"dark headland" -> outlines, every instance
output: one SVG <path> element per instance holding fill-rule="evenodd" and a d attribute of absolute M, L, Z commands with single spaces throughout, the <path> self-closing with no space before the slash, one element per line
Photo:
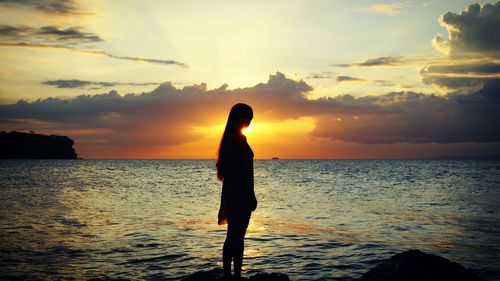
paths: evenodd
<path fill-rule="evenodd" d="M 74 141 L 70 138 L 66 136 L 50 135 L 37 134 L 32 132 L 30 133 L 26 133 L 14 131 L 9 132 L 2 131 L 0 134 L 0 159 L 77 159 L 77 155 L 73 147 Z"/>

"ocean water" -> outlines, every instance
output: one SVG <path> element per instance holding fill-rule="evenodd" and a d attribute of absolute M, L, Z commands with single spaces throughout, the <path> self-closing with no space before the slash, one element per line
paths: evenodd
<path fill-rule="evenodd" d="M 415 248 L 446 257 L 471 269 L 487 280 L 500 280 L 500 161 L 383 160 L 379 161 L 257 160 L 255 164 L 255 189 L 259 202 L 258 208 L 253 214 L 245 242 L 244 276 L 263 271 L 287 273 L 293 280 L 354 280 L 376 264 L 396 253 Z M 216 180 L 213 160 L 20 160 L 0 162 L 0 279 L 85 280 L 89 279 L 176 280 L 195 272 L 221 266 L 221 250 L 225 235 L 225 226 L 217 226 L 217 220 L 221 183 Z"/>

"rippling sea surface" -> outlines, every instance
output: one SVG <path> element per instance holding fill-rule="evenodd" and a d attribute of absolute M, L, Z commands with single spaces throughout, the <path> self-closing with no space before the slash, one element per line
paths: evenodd
<path fill-rule="evenodd" d="M 443 256 L 470 268 L 487 280 L 500 280 L 500 161 L 374 160 L 333 161 L 307 160 L 256 160 L 255 165 L 255 188 L 259 203 L 257 210 L 253 213 L 246 240 L 244 276 L 263 271 L 288 273 L 292 280 L 353 280 L 378 263 L 396 253 L 413 248 Z M 217 221 L 221 184 L 215 179 L 214 162 L 208 160 L 19 160 L 0 162 L 0 279 L 88 279 L 177 280 L 191 273 L 221 266 L 221 250 L 225 235 L 225 226 L 217 226 Z"/>

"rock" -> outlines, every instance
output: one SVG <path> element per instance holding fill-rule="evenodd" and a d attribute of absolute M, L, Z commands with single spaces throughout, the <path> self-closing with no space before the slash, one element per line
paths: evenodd
<path fill-rule="evenodd" d="M 250 281 L 290 281 L 290 280 L 286 274 L 278 273 L 259 273 L 254 275 L 249 278 Z"/>
<path fill-rule="evenodd" d="M 418 250 L 410 250 L 392 256 L 389 260 L 371 269 L 362 276 L 360 281 L 449 281 L 481 281 L 481 279 L 472 272 L 459 264 L 448 260 L 442 257 L 436 255 L 424 253 Z"/>
<path fill-rule="evenodd" d="M 219 280 L 222 278 L 223 270 L 219 268 L 214 268 L 214 269 L 207 271 L 200 271 L 192 274 L 181 280 L 186 281 L 204 281 L 202 280 L 209 281 L 214 281 Z"/>
<path fill-rule="evenodd" d="M 216 281 L 223 280 L 222 277 L 223 271 L 219 268 L 215 268 L 208 271 L 200 271 L 190 275 L 181 280 L 185 281 Z M 253 275 L 248 278 L 243 278 L 240 280 L 255 281 L 290 281 L 287 275 L 279 273 L 258 273 Z"/>

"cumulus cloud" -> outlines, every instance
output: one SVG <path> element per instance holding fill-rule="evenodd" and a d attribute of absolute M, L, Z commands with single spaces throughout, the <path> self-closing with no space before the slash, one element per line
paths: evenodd
<path fill-rule="evenodd" d="M 21 100 L 15 104 L 0 105 L 0 117 L 3 128 L 16 128 L 14 122 L 24 119 L 27 125 L 32 120 L 50 125 L 53 130 L 68 128 L 88 132 L 95 132 L 95 137 L 105 145 L 119 146 L 139 143 L 143 145 L 164 145 L 186 143 L 200 137 L 192 130 L 193 126 L 210 126 L 220 124 L 232 104 L 243 101 L 252 105 L 261 120 L 280 121 L 306 116 L 316 119 L 316 127 L 311 134 L 315 137 L 349 142 L 369 144 L 416 143 L 492 142 L 500 141 L 500 127 L 496 121 L 500 119 L 500 96 L 491 92 L 498 86 L 498 82 L 473 94 L 445 96 L 428 95 L 412 92 L 394 92 L 379 96 L 354 97 L 349 94 L 326 98 L 308 99 L 307 95 L 313 90 L 306 82 L 289 79 L 279 72 L 270 76 L 268 81 L 251 87 L 229 90 L 226 85 L 210 90 L 203 84 L 177 88 L 170 83 L 163 83 L 150 93 L 120 95 L 115 91 L 94 96 L 84 95 L 69 99 L 50 98 L 31 101 Z M 37 127 L 33 125 L 31 129 L 37 131 Z"/>
<path fill-rule="evenodd" d="M 104 88 L 111 87 L 119 85 L 142 86 L 151 85 L 157 85 L 161 83 L 153 82 L 144 83 L 128 82 L 113 82 L 97 81 L 93 81 L 74 79 L 65 80 L 63 79 L 56 80 L 51 80 L 43 81 L 42 84 L 53 86 L 60 88 L 83 88 L 90 87 L 94 89 L 99 88 Z"/>
<path fill-rule="evenodd" d="M 80 9 L 76 3 L 72 0 L 0 0 L 0 5 L 11 7 L 24 8 L 33 9 L 33 10 L 54 15 L 67 15 L 80 14 L 82 13 Z"/>
<path fill-rule="evenodd" d="M 271 77 L 267 83 L 261 83 L 253 87 L 234 90 L 227 90 L 227 84 L 216 89 L 208 91 L 205 84 L 188 86 L 183 88 L 176 88 L 170 83 L 163 83 L 152 92 L 141 94 L 128 94 L 121 97 L 115 90 L 105 94 L 91 96 L 83 95 L 68 100 L 55 98 L 50 98 L 30 102 L 22 100 L 15 104 L 0 106 L 0 118 L 11 120 L 38 120 L 54 124 L 53 129 L 62 128 L 108 130 L 114 132 L 107 135 L 109 143 L 115 145 L 124 145 L 132 143 L 139 143 L 143 145 L 159 145 L 176 144 L 194 139 L 190 127 L 193 123 L 199 126 L 219 124 L 221 113 L 227 111 L 232 104 L 242 100 L 252 103 L 250 99 L 255 98 L 259 104 L 266 104 L 269 109 L 265 114 L 271 119 L 279 118 L 281 111 L 272 110 L 279 107 L 283 98 L 290 110 L 297 110 L 305 99 L 305 93 L 313 89 L 303 81 L 295 81 L 287 79 L 280 73 Z M 292 113 L 286 115 L 299 117 L 298 113 Z"/>
<path fill-rule="evenodd" d="M 459 14 L 448 12 L 440 17 L 440 24 L 446 28 L 448 32 L 448 38 L 446 39 L 439 35 L 434 38 L 433 43 L 436 48 L 444 53 L 454 56 L 468 56 L 470 52 L 474 56 L 489 56 L 500 57 L 499 49 L 500 35 L 500 1 L 495 4 L 486 4 L 482 6 L 478 4 L 469 5 L 466 9 Z"/>
<path fill-rule="evenodd" d="M 445 58 L 429 62 L 420 72 L 423 82 L 434 85 L 446 93 L 465 94 L 475 92 L 488 85 L 499 85 L 495 81 L 500 80 L 500 43 L 500 1 L 495 4 L 487 4 L 483 6 L 476 4 L 472 4 L 459 14 L 448 12 L 441 16 L 440 23 L 448 29 L 448 39 L 444 39 L 439 35 L 433 39 L 433 46 L 449 56 Z M 500 87 L 496 91 L 500 91 Z"/>
<path fill-rule="evenodd" d="M 383 105 L 384 113 L 377 112 L 360 116 L 339 115 L 339 119 L 335 120 L 327 115 L 318 116 L 316 128 L 312 134 L 319 137 L 323 137 L 350 142 L 354 142 L 370 144 L 395 143 L 445 143 L 468 142 L 491 142 L 500 140 L 500 126 L 491 120 L 500 117 L 500 98 L 489 92 L 480 92 L 470 95 L 439 96 L 422 94 L 411 92 L 394 92 L 378 97 L 363 97 L 356 100 L 357 104 L 368 98 L 371 103 Z"/>

